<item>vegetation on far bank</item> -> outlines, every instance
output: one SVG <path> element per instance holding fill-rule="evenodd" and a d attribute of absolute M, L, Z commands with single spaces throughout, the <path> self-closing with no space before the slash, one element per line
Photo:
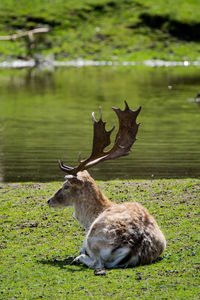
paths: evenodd
<path fill-rule="evenodd" d="M 56 59 L 75 59 L 79 58 L 100 60 L 104 59 L 121 61 L 126 60 L 141 61 L 147 59 L 184 60 L 195 60 L 200 58 L 200 13 L 198 0 L 169 0 L 167 1 L 155 0 L 67 0 L 69 1 L 58 0 L 51 1 L 47 0 L 42 1 L 38 0 L 31 1 L 23 0 L 18 1 L 10 0 L 2 0 L 0 3 L 0 36 L 7 35 L 39 27 L 46 27 L 50 29 L 50 33 L 42 35 L 30 46 L 30 42 L 26 39 L 22 38 L 15 41 L 0 41 L 0 59 L 11 58 L 27 58 L 36 53 L 41 53 L 45 56 L 50 54 L 54 55 Z"/>
<path fill-rule="evenodd" d="M 167 249 L 158 261 L 150 265 L 133 268 L 108 270 L 106 276 L 100 277 L 95 276 L 91 270 L 82 265 L 76 266 L 70 264 L 72 260 L 78 253 L 84 237 L 84 232 L 72 215 L 73 209 L 54 210 L 49 208 L 46 203 L 48 199 L 62 183 L 36 183 L 0 184 L 0 227 L 1 233 L 0 246 L 1 250 L 0 255 L 0 299 L 7 299 L 87 299 L 199 299 L 199 273 L 200 269 L 199 260 L 199 217 L 200 179 L 183 179 L 181 180 L 151 180 L 99 182 L 100 187 L 110 199 L 117 202 L 130 201 L 137 201 L 143 204 L 155 217 L 167 239 Z"/>

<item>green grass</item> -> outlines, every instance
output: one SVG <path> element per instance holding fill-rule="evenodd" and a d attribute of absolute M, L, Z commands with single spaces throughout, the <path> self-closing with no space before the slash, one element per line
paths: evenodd
<path fill-rule="evenodd" d="M 27 50 L 27 44 L 25 39 L 21 39 L 14 42 L 10 41 L 0 41 L 0 47 L 1 59 L 12 57 L 26 57 L 37 52 L 44 54 L 42 55 L 54 54 L 56 59 L 71 59 L 82 58 L 86 59 L 90 58 L 98 60 L 105 59 L 110 59 L 119 61 L 128 60 L 141 61 L 145 59 L 187 60 L 197 60 L 200 56 L 200 37 L 199 33 L 200 23 L 200 19 L 199 0 L 172 0 L 164 1 L 150 0 L 146 1 L 142 0 L 69 0 L 71 1 L 57 0 L 52 1 L 46 0 L 42 1 L 36 0 L 32 1 L 22 0 L 18 1 L 12 0 L 2 0 L 0 3 L 0 35 L 6 35 L 14 33 L 20 30 L 28 30 L 37 27 L 49 27 L 51 31 L 48 35 L 41 36 L 36 43 L 35 48 L 30 51 Z"/>
<path fill-rule="evenodd" d="M 119 181 L 99 182 L 100 187 L 110 199 L 117 202 L 130 201 L 138 201 L 148 208 L 149 212 L 154 215 L 167 239 L 167 249 L 160 259 L 151 265 L 141 266 L 135 268 L 108 270 L 106 276 L 95 276 L 91 270 L 82 265 L 76 266 L 69 265 L 72 260 L 78 253 L 84 237 L 84 232 L 73 217 L 73 208 L 68 208 L 61 210 L 54 210 L 47 207 L 46 201 L 62 183 L 39 183 L 1 184 L 0 189 L 0 228 L 1 232 L 0 253 L 0 299 L 95 299 L 199 299 L 199 272 L 200 268 L 199 259 L 199 210 L 200 180 L 190 179 L 185 180 Z"/>

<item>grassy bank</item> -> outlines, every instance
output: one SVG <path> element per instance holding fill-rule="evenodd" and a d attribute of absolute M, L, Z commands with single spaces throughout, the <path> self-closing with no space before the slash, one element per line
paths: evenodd
<path fill-rule="evenodd" d="M 200 180 L 190 179 L 184 180 L 122 181 L 99 182 L 100 187 L 110 199 L 117 202 L 130 201 L 138 201 L 147 207 L 150 213 L 155 216 L 165 235 L 168 243 L 166 251 L 158 261 L 151 265 L 125 269 L 108 270 L 105 277 L 95 277 L 93 271 L 83 266 L 71 266 L 70 262 L 78 254 L 84 235 L 83 231 L 72 215 L 73 209 L 55 210 L 49 209 L 46 204 L 46 200 L 59 187 L 61 183 L 46 183 L 0 184 L 0 226 L 1 230 L 0 299 L 7 299 L 87 299 L 195 299 L 199 299 L 199 241 L 198 237 L 199 231 L 199 204 Z"/>
<path fill-rule="evenodd" d="M 27 57 L 38 52 L 42 53 L 43 55 L 54 54 L 56 59 L 71 59 L 78 58 L 89 59 L 100 59 L 129 60 L 140 61 L 146 59 L 185 60 L 197 60 L 200 56 L 200 13 L 198 0 L 170 0 L 166 1 L 150 0 L 76 0 L 65 1 L 57 0 L 51 1 L 47 0 L 41 1 L 37 0 L 31 1 L 22 0 L 18 1 L 10 0 L 4 0 L 0 2 L 0 35 L 6 35 L 15 33 L 21 30 L 28 30 L 39 27 L 48 27 L 51 32 L 40 37 L 31 46 L 31 50 L 27 39 L 21 39 L 14 41 L 0 41 L 0 58 L 18 57 L 20 58 Z"/>

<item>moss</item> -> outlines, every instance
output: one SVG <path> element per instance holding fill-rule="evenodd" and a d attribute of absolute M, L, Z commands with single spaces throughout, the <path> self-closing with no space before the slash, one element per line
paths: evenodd
<path fill-rule="evenodd" d="M 5 57 L 25 57 L 39 52 L 45 55 L 54 54 L 56 59 L 73 59 L 78 58 L 102 60 L 103 59 L 132 60 L 139 61 L 147 59 L 184 60 L 195 60 L 199 58 L 200 44 L 199 46 L 200 37 L 199 33 L 200 23 L 199 3 L 195 0 L 187 1 L 176 0 L 162 1 L 149 0 L 145 2 L 141 0 L 116 0 L 118 1 L 104 0 L 99 1 L 93 0 L 83 0 L 65 1 L 57 0 L 49 2 L 48 0 L 42 1 L 36 0 L 29 2 L 25 1 L 3 0 L 0 4 L 0 35 L 6 35 L 11 34 L 21 30 L 28 30 L 37 27 L 49 27 L 50 33 L 35 41 L 30 52 L 25 39 L 16 42 L 8 41 L 0 41 L 0 47 L 1 59 L 5 59 Z"/>

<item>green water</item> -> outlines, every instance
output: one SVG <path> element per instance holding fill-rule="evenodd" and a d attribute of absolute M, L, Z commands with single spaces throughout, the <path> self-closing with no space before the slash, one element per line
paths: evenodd
<path fill-rule="evenodd" d="M 58 169 L 57 159 L 63 159 L 65 163 L 71 166 L 76 165 L 78 155 L 80 151 L 83 159 L 90 154 L 92 142 L 92 129 L 91 112 L 95 111 L 96 118 L 98 114 L 98 107 L 101 106 L 103 110 L 103 118 L 107 123 L 107 129 L 118 122 L 115 113 L 111 110 L 112 106 L 124 108 L 123 100 L 127 100 L 131 109 L 137 109 L 141 104 L 142 108 L 138 121 L 142 123 L 138 133 L 138 138 L 129 156 L 112 161 L 99 164 L 91 170 L 91 174 L 97 179 L 107 180 L 117 178 L 125 179 L 138 178 L 169 178 L 200 177 L 200 105 L 190 100 L 200 91 L 200 70 L 196 68 L 157 68 L 133 67 L 116 68 L 110 67 L 85 67 L 58 69 L 53 72 L 32 70 L 0 70 L 0 180 L 4 182 L 19 181 L 37 181 L 62 180 L 64 173 Z"/>

